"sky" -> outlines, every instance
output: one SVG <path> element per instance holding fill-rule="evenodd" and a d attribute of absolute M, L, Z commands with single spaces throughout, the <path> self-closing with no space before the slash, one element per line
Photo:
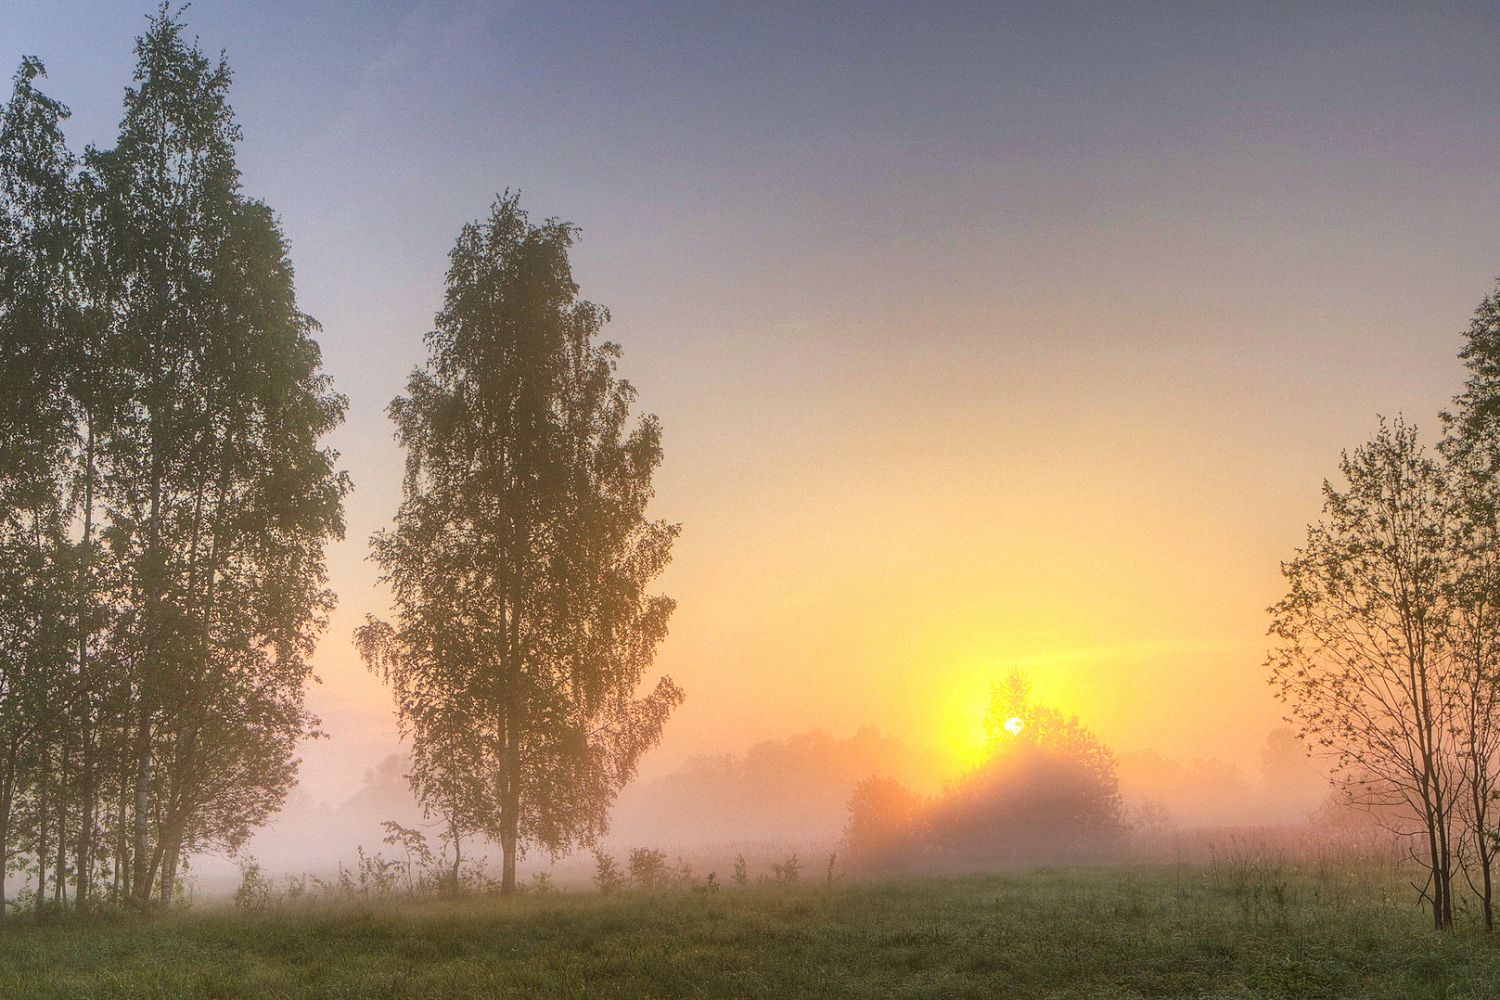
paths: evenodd
<path fill-rule="evenodd" d="M 1013 668 L 1026 670 L 1040 699 L 1076 715 L 1114 749 L 1249 762 L 1283 713 L 1266 683 L 1266 607 L 1283 594 L 1279 567 L 1319 513 L 1321 480 L 1386 417 L 1401 413 L 1428 431 L 1461 382 L 1460 335 L 1500 269 L 1500 12 L 1477 5 L 1083 4 L 316 3 L 195 0 L 188 29 L 232 65 L 245 190 L 275 208 L 290 242 L 301 307 L 321 321 L 326 368 L 351 405 L 332 441 L 353 479 L 347 538 L 328 552 L 339 608 L 314 660 L 322 682 L 309 697 L 330 736 L 304 750 L 304 787 L 328 800 L 354 793 L 361 772 L 397 747 L 390 698 L 355 656 L 349 633 L 366 615 L 390 610 L 366 546 L 399 502 L 401 458 L 383 410 L 423 355 L 453 238 L 508 188 L 536 218 L 562 216 L 583 229 L 573 263 L 583 296 L 610 307 L 625 374 L 666 429 L 654 513 L 684 526 L 662 589 L 680 602 L 657 664 L 688 692 L 643 774 L 818 728 L 845 739 L 867 724 L 932 752 L 950 771 L 973 762 L 987 688 Z M 147 3 L 0 1 L 0 63 L 41 56 L 49 92 L 71 106 L 70 141 L 111 146 Z"/>

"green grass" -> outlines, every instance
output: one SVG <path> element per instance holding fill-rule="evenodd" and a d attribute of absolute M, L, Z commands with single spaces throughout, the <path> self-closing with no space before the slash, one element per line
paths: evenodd
<path fill-rule="evenodd" d="M 1105 868 L 836 886 L 828 889 L 735 891 L 604 897 L 578 894 L 420 902 L 368 901 L 251 915 L 206 909 L 173 916 L 42 923 L 13 918 L 0 928 L 0 997 L 134 998 L 741 997 L 1363 997 L 1491 997 L 1500 995 L 1500 945 L 1471 927 L 1443 935 L 1427 930 L 1408 889 L 1337 874 L 1282 875 L 1279 871 Z"/>

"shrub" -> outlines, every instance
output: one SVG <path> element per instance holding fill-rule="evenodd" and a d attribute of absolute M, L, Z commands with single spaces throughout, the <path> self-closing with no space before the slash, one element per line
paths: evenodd
<path fill-rule="evenodd" d="M 658 850 L 646 848 L 638 848 L 631 851 L 628 863 L 630 883 L 637 888 L 650 891 L 666 887 L 671 876 L 666 854 Z"/>
<path fill-rule="evenodd" d="M 592 879 L 601 893 L 608 895 L 619 891 L 624 885 L 626 881 L 625 875 L 620 871 L 614 858 L 609 854 L 601 850 L 595 849 L 594 854 L 596 861 L 596 872 Z"/>
<path fill-rule="evenodd" d="M 779 886 L 793 886 L 798 884 L 800 878 L 801 864 L 797 855 L 793 854 L 782 863 L 772 865 L 772 875 L 769 883 Z"/>
<path fill-rule="evenodd" d="M 273 900 L 272 882 L 264 873 L 256 859 L 250 857 L 241 866 L 241 883 L 234 895 L 234 903 L 237 908 L 252 911 L 264 911 L 271 907 Z"/>

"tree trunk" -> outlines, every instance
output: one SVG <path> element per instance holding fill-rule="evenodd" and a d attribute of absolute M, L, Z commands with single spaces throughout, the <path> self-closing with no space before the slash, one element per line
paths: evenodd
<path fill-rule="evenodd" d="M 147 867 L 150 857 L 150 850 L 148 822 L 149 814 L 149 789 L 151 776 L 150 727 L 149 715 L 143 706 L 139 723 L 136 753 L 135 797 L 133 818 L 134 832 L 134 862 L 132 880 L 133 896 L 142 903 L 150 899 L 150 883 Z"/>
<path fill-rule="evenodd" d="M 1492 858 L 1488 850 L 1482 850 L 1480 861 L 1481 866 L 1482 892 L 1481 898 L 1484 926 L 1486 933 L 1493 933 L 1494 927 L 1493 907 L 1492 903 L 1493 891 Z"/>
<path fill-rule="evenodd" d="M 1453 922 L 1453 865 L 1451 847 L 1451 801 L 1447 807 L 1440 810 L 1439 838 L 1442 878 L 1444 891 L 1443 896 L 1443 929 L 1451 929 Z M 1440 794 L 1439 803 L 1443 801 Z M 1440 793 L 1443 788 L 1439 785 Z"/>
<path fill-rule="evenodd" d="M 170 905 L 177 875 L 177 866 L 181 847 L 182 835 L 180 831 L 173 831 L 165 840 L 163 851 L 162 871 L 159 894 L 159 900 L 163 907 Z"/>
<path fill-rule="evenodd" d="M 129 794 L 126 780 L 122 777 L 119 788 L 116 823 L 116 854 L 113 875 L 113 893 L 115 906 L 121 905 L 125 897 L 130 894 L 130 861 L 129 838 L 127 822 L 127 805 Z"/>
<path fill-rule="evenodd" d="M 37 861 L 37 884 L 34 910 L 37 917 L 41 916 L 45 908 L 45 896 L 47 885 L 47 863 L 49 855 L 47 837 L 49 804 L 47 796 L 46 772 L 38 776 L 37 833 L 36 853 Z"/>
<path fill-rule="evenodd" d="M 519 820 L 518 812 L 519 796 L 518 765 L 515 700 L 517 653 L 517 611 L 510 599 L 510 583 L 508 579 L 502 584 L 500 608 L 502 634 L 501 673 L 504 688 L 501 694 L 500 742 L 502 787 L 500 792 L 502 865 L 501 895 L 506 898 L 516 892 L 515 867 Z M 515 534 L 513 525 L 507 534 Z"/>
<path fill-rule="evenodd" d="M 7 911 L 6 884 L 10 854 L 9 840 L 10 832 L 10 821 L 14 796 L 15 758 L 18 749 L 13 746 L 6 760 L 3 775 L 0 775 L 0 920 L 4 920 Z"/>
<path fill-rule="evenodd" d="M 92 772 L 93 762 L 86 724 L 80 779 L 80 812 L 78 833 L 75 852 L 75 908 L 80 914 L 86 912 L 91 898 L 95 829 L 95 792 Z"/>
<path fill-rule="evenodd" d="M 460 888 L 461 860 L 461 835 L 456 822 L 450 819 L 450 833 L 453 841 L 455 854 L 452 875 L 452 892 L 455 897 L 459 894 Z"/>
<path fill-rule="evenodd" d="M 81 770 L 79 774 L 81 805 L 76 855 L 76 908 L 79 913 L 85 912 L 89 904 L 92 877 L 96 796 L 92 747 L 93 709 L 88 660 L 88 640 L 90 632 L 89 597 L 89 575 L 91 559 L 95 436 L 91 417 L 87 422 L 85 455 L 84 508 L 78 586 L 78 645 L 77 649 L 80 708 Z"/>
<path fill-rule="evenodd" d="M 1468 783 L 1471 818 L 1475 843 L 1476 858 L 1480 872 L 1480 888 L 1481 915 L 1486 933 L 1493 933 L 1492 886 L 1492 866 L 1493 862 L 1488 819 L 1488 803 L 1490 783 L 1482 753 L 1476 751 L 1476 746 L 1472 743 L 1469 749 L 1469 761 L 1471 768 Z M 1479 711 L 1470 711 L 1470 720 L 1480 720 Z M 1471 722 L 1471 728 L 1477 728 L 1476 724 Z"/>
<path fill-rule="evenodd" d="M 67 825 L 68 789 L 66 765 L 67 748 L 65 743 L 60 752 L 59 780 L 56 801 L 57 826 L 56 833 L 56 849 L 53 894 L 55 907 L 60 914 L 66 907 L 67 903 L 66 885 L 67 863 Z"/>
<path fill-rule="evenodd" d="M 516 855 L 518 819 L 513 806 L 505 809 L 502 819 L 501 845 L 503 858 L 502 867 L 501 896 L 514 895 L 516 888 Z"/>
<path fill-rule="evenodd" d="M 134 897 L 142 903 L 150 902 L 152 873 L 146 868 L 150 859 L 149 818 L 151 767 L 151 703 L 162 667 L 159 661 L 163 562 L 161 558 L 162 478 L 163 452 L 168 431 L 160 413 L 160 385 L 153 385 L 152 396 L 156 397 L 149 407 L 149 435 L 151 443 L 150 480 L 150 507 L 145 558 L 146 633 L 142 661 L 144 675 L 141 679 L 139 696 L 141 700 L 135 753 L 136 775 L 134 822 Z M 153 370 L 158 371 L 157 344 L 152 342 Z"/>

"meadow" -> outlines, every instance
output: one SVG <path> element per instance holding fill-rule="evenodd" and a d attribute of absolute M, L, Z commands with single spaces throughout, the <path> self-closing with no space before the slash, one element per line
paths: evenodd
<path fill-rule="evenodd" d="M 1500 947 L 1466 918 L 1454 932 L 1435 933 L 1411 890 L 1388 871 L 1310 865 L 1299 868 L 1253 859 L 1200 865 L 1040 869 L 1027 872 L 824 885 L 614 894 L 556 892 L 511 898 L 375 899 L 283 906 L 261 914 L 204 906 L 166 915 L 42 921 L 11 918 L 0 930 L 0 997 L 97 998 L 840 997 L 1122 998 L 1127 997 L 1490 997 L 1500 994 Z"/>

